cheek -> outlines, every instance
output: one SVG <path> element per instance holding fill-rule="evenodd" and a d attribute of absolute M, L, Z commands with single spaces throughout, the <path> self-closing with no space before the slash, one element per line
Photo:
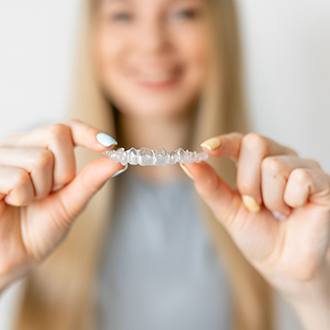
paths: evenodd
<path fill-rule="evenodd" d="M 207 51 L 207 46 L 204 33 L 198 32 L 196 33 L 190 33 L 181 34 L 177 41 L 178 49 L 180 49 L 180 53 L 183 61 L 187 68 L 189 76 L 190 75 L 196 79 L 200 80 L 200 84 L 203 84 L 203 80 L 207 73 L 208 68 Z"/>
<path fill-rule="evenodd" d="M 194 98 L 198 96 L 202 92 L 207 80 L 208 70 L 208 63 L 205 49 L 201 43 L 188 43 L 181 45 L 184 46 L 182 55 L 184 63 L 186 68 L 186 72 L 184 81 L 182 85 L 183 93 L 189 99 L 189 95 Z"/>
<path fill-rule="evenodd" d="M 110 38 L 106 30 L 101 30 L 96 34 L 95 39 L 94 49 L 95 53 L 96 63 L 98 74 L 101 79 L 102 83 L 106 85 L 108 84 L 107 80 L 108 80 L 111 71 L 118 67 L 118 59 L 120 59 L 123 52 L 123 44 L 120 38 L 116 38 L 114 34 L 112 33 Z"/>

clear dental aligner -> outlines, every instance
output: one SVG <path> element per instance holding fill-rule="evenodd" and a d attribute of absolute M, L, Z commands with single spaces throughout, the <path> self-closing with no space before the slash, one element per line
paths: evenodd
<path fill-rule="evenodd" d="M 114 161 L 119 162 L 123 165 L 129 164 L 132 165 L 148 166 L 167 165 L 172 165 L 178 163 L 191 163 L 203 161 L 209 158 L 207 152 L 200 152 L 185 150 L 183 148 L 179 148 L 174 151 L 169 152 L 163 148 L 154 150 L 147 148 L 143 148 L 139 149 L 131 148 L 127 150 L 123 148 L 119 148 L 115 150 L 109 150 L 104 153 L 108 158 Z"/>

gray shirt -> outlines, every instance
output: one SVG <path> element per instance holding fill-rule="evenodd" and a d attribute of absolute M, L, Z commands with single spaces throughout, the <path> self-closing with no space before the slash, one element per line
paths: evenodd
<path fill-rule="evenodd" d="M 98 312 L 99 330 L 195 330 L 206 329 L 211 330 L 230 329 L 231 310 L 230 291 L 225 272 L 219 261 L 206 229 L 201 221 L 201 216 L 197 207 L 196 193 L 190 178 L 183 177 L 176 181 L 161 184 L 150 182 L 129 170 L 116 178 L 116 194 L 112 218 L 111 238 L 104 250 L 98 288 L 99 306 Z"/>

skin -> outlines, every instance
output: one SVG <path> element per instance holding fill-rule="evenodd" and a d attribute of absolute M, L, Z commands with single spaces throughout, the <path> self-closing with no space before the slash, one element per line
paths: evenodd
<path fill-rule="evenodd" d="M 95 42 L 94 46 L 97 67 L 101 81 L 111 100 L 120 110 L 120 135 L 119 140 L 121 145 L 127 147 L 131 146 L 156 148 L 161 146 L 169 150 L 187 146 L 190 126 L 191 108 L 198 98 L 205 81 L 208 68 L 206 40 L 205 35 L 207 27 L 204 0 L 159 0 L 155 1 L 143 0 L 103 0 L 96 13 Z M 167 181 L 182 174 L 179 168 L 170 166 L 149 168 L 133 167 L 129 170 L 140 172 L 145 178 L 160 181 Z M 171 86 L 162 89 L 148 88 L 140 83 L 150 81 L 150 76 L 157 76 L 161 74 L 177 80 Z"/>
<path fill-rule="evenodd" d="M 293 305 L 306 329 L 329 329 L 330 319 L 330 178 L 315 160 L 300 158 L 295 151 L 268 138 L 255 133 L 244 135 L 237 132 L 215 137 L 221 145 L 213 150 L 203 147 L 211 156 L 228 158 L 235 162 L 237 167 L 236 189 L 231 189 L 208 163 L 184 164 L 183 169 L 193 181 L 197 191 L 211 209 L 217 218 L 226 228 L 235 242 L 249 261 L 272 286 L 280 292 Z M 261 209 L 252 211 L 247 208 L 241 196 L 249 196 L 259 203 Z M 273 212 L 281 212 L 286 217 L 279 220 L 275 218 Z"/>
<path fill-rule="evenodd" d="M 230 234 L 251 264 L 267 279 L 272 286 L 283 294 L 296 310 L 306 329 L 330 329 L 329 251 L 330 229 L 330 178 L 316 161 L 302 158 L 292 149 L 255 133 L 246 134 L 232 133 L 214 138 L 222 144 L 213 150 L 205 149 L 212 157 L 229 157 L 237 166 L 237 189 L 232 191 L 208 163 L 188 164 L 182 168 L 194 181 L 195 188 Z M 202 16 L 187 18 L 185 11 L 193 8 L 202 14 L 203 0 L 176 1 L 170 0 L 126 0 L 118 1 L 104 0 L 96 13 L 94 44 L 98 73 L 104 89 L 120 111 L 121 145 L 141 147 L 165 147 L 169 150 L 186 145 L 192 106 L 198 97 L 206 78 L 207 66 L 206 47 L 203 36 L 207 25 Z M 88 164 L 80 173 L 76 173 L 74 149 L 78 145 L 97 152 L 106 150 L 95 139 L 98 129 L 78 121 L 68 122 L 41 127 L 30 132 L 16 134 L 0 141 L 0 289 L 5 287 L 39 263 L 64 239 L 77 216 L 93 196 L 111 176 L 124 166 L 101 157 Z M 149 179 L 166 181 L 183 173 L 178 166 L 145 168 L 131 167 Z M 141 83 L 160 72 L 176 82 L 164 88 L 142 87 Z M 260 205 L 259 212 L 251 212 L 243 202 L 242 196 L 250 196 Z M 280 221 L 273 216 L 273 211 L 285 214 L 287 219 Z"/>

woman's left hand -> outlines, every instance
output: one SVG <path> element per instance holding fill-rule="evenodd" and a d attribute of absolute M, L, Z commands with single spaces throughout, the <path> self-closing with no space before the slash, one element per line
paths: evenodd
<path fill-rule="evenodd" d="M 231 158 L 237 165 L 237 189 L 233 190 L 222 180 L 211 166 L 205 162 L 190 164 L 184 164 L 183 168 L 193 180 L 197 191 L 229 233 L 248 260 L 272 285 L 290 298 L 301 299 L 315 293 L 307 292 L 314 284 L 325 294 L 327 289 L 330 301 L 330 178 L 316 161 L 299 157 L 295 151 L 270 139 L 255 133 L 244 135 L 236 132 L 212 138 L 202 143 L 202 148 L 212 156 Z"/>

